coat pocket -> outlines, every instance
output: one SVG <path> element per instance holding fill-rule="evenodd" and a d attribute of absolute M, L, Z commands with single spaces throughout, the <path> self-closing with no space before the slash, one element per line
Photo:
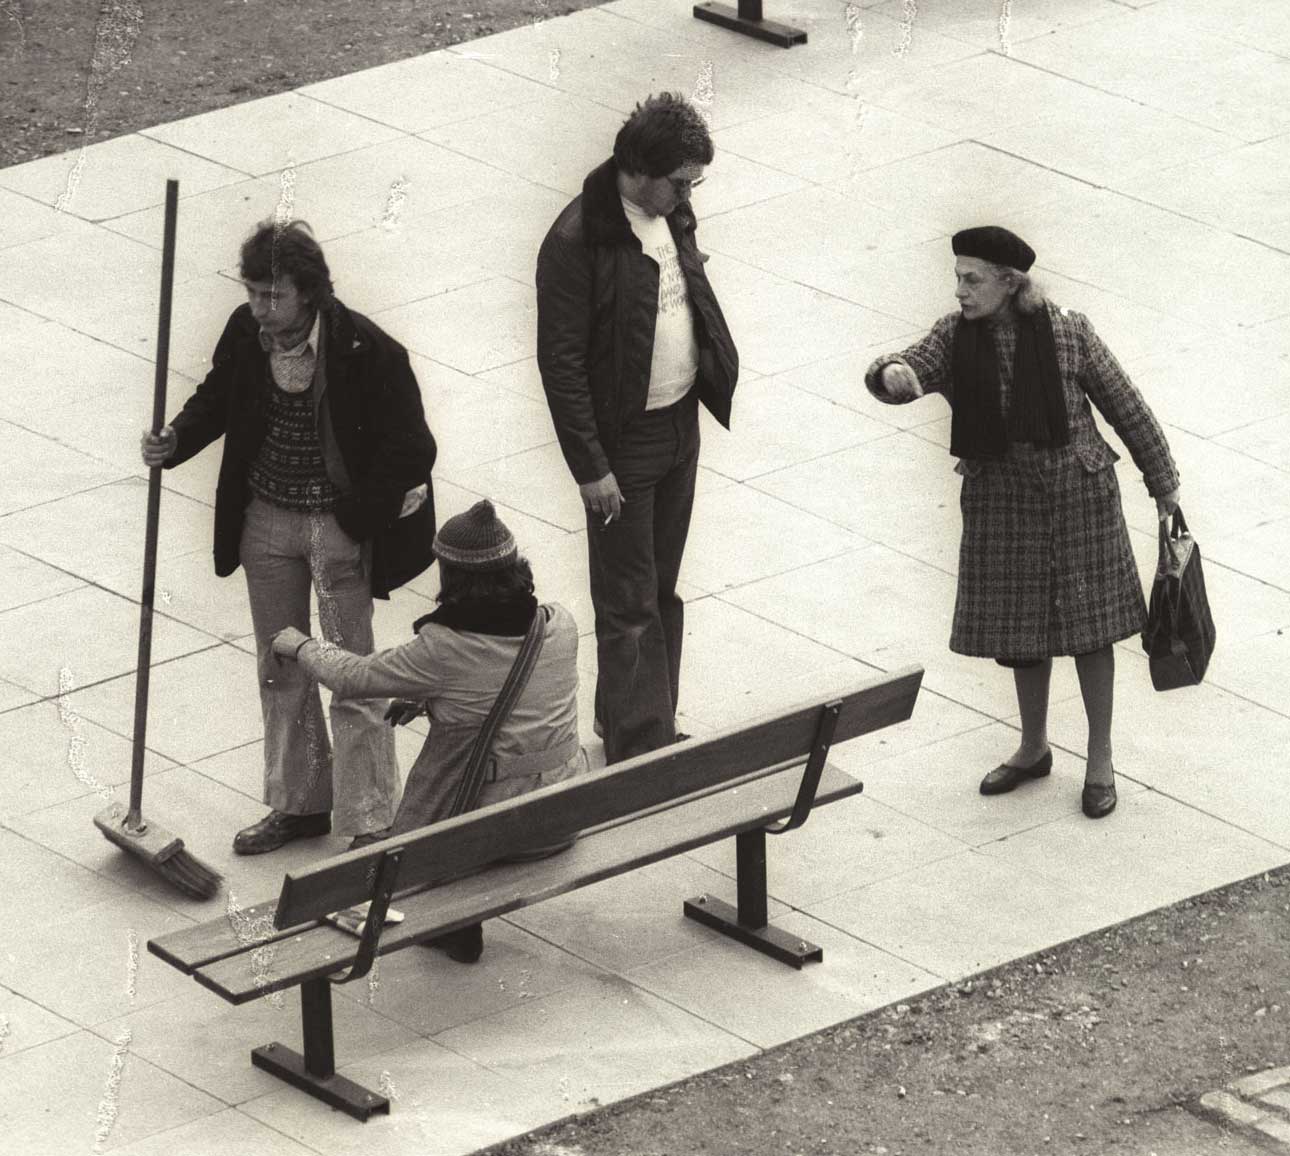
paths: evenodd
<path fill-rule="evenodd" d="M 1114 465 L 1119 459 L 1119 455 L 1104 441 L 1099 438 L 1094 442 L 1081 443 L 1075 446 L 1075 454 L 1086 472 L 1095 473 Z"/>

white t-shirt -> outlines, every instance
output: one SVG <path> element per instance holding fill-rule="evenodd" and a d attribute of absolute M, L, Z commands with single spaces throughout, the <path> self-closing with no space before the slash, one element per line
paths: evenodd
<path fill-rule="evenodd" d="M 665 408 L 682 399 L 693 386 L 698 369 L 698 351 L 687 285 L 680 264 L 676 245 L 665 217 L 648 215 L 642 208 L 624 197 L 622 203 L 630 226 L 641 243 L 644 253 L 657 263 L 659 270 L 659 295 L 646 410 Z"/>

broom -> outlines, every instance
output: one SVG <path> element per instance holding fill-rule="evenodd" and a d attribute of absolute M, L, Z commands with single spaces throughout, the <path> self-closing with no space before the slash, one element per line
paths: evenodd
<path fill-rule="evenodd" d="M 141 813 L 154 594 L 161 488 L 161 465 L 150 468 L 136 686 L 129 810 L 123 819 L 117 802 L 95 815 L 94 823 L 110 842 L 139 858 L 179 890 L 198 900 L 214 896 L 222 877 L 185 850 L 183 840 L 144 820 Z M 164 425 L 177 215 L 178 181 L 168 179 L 166 191 L 161 293 L 156 360 L 152 430 L 157 435 Z"/>

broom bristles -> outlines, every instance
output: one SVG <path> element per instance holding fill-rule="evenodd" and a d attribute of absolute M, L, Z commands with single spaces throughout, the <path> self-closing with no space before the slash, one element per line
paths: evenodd
<path fill-rule="evenodd" d="M 196 899 L 208 899 L 216 893 L 223 878 L 221 874 L 207 866 L 181 847 L 174 855 L 155 865 L 160 874 L 179 890 Z"/>

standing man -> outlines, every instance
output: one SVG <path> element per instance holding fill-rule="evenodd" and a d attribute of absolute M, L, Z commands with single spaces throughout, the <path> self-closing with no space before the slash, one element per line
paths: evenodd
<path fill-rule="evenodd" d="M 241 565 L 246 577 L 256 640 L 264 738 L 266 818 L 235 835 L 234 850 L 242 855 L 269 852 L 296 838 L 326 834 L 334 827 L 359 846 L 377 839 L 393 821 L 399 788 L 392 733 L 383 720 L 385 701 L 332 699 L 329 741 L 317 684 L 296 666 L 276 663 L 270 640 L 287 626 L 309 633 L 311 586 L 316 588 L 322 636 L 359 655 L 373 651 L 372 602 L 430 565 L 434 518 L 430 474 L 436 451 L 406 350 L 376 326 L 336 300 L 323 252 L 302 221 L 281 225 L 269 220 L 259 226 L 241 247 L 240 271 L 249 299 L 230 316 L 213 355 L 213 367 L 173 421 L 157 435 L 145 432 L 141 451 L 146 465 L 178 466 L 221 436 L 225 437 L 215 503 L 214 563 L 217 576 L 229 576 Z"/>
<path fill-rule="evenodd" d="M 727 429 L 738 370 L 737 352 L 695 245 L 696 220 L 688 199 L 715 154 L 707 126 L 697 110 L 678 94 L 663 93 L 639 103 L 617 134 L 612 157 L 586 176 L 581 194 L 559 215 L 543 241 L 537 263 L 538 363 L 559 441 L 586 508 L 590 579 L 598 646 L 596 716 L 610 763 L 676 742 L 675 724 L 683 632 L 683 602 L 675 592 L 693 504 L 699 449 L 698 401 Z"/>

